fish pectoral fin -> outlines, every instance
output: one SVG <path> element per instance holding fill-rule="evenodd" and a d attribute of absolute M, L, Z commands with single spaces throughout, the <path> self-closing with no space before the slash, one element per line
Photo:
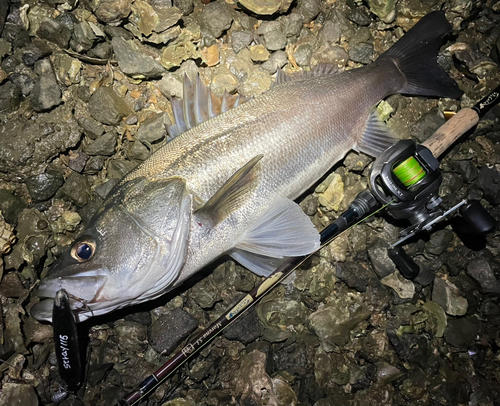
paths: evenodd
<path fill-rule="evenodd" d="M 258 219 L 253 228 L 244 233 L 234 249 L 229 255 L 253 272 L 259 275 L 266 276 L 272 272 L 281 262 L 281 258 L 307 255 L 317 250 L 320 246 L 320 236 L 309 218 L 296 203 L 286 198 L 280 198 L 265 214 Z"/>
<path fill-rule="evenodd" d="M 207 216 L 211 221 L 211 225 L 216 225 L 229 216 L 233 212 L 242 205 L 247 198 L 249 193 L 253 190 L 257 179 L 255 168 L 256 164 L 262 159 L 263 155 L 257 155 L 246 164 L 234 173 L 218 191 L 206 202 L 204 206 L 196 212 L 203 216 Z"/>
<path fill-rule="evenodd" d="M 398 140 L 382 119 L 378 116 L 376 108 L 374 108 L 368 118 L 364 132 L 361 138 L 354 149 L 362 152 L 374 157 L 376 157 L 388 148 L 398 141 Z"/>

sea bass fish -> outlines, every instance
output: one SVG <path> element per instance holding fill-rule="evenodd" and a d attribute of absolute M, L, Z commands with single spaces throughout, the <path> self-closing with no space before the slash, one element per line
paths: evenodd
<path fill-rule="evenodd" d="M 75 241 L 68 252 L 59 257 L 39 286 L 38 295 L 44 299 L 32 308 L 32 315 L 37 319 L 51 321 L 53 298 L 59 289 L 64 288 L 72 300 L 73 309 L 79 321 L 120 308 L 156 298 L 179 284 L 221 255 L 228 254 L 244 266 L 260 275 L 268 275 L 282 257 L 307 255 L 319 248 L 319 235 L 309 219 L 294 201 L 352 149 L 375 156 L 394 142 L 385 124 L 377 118 L 374 107 L 378 101 L 394 93 L 457 98 L 462 94 L 456 83 L 437 65 L 436 57 L 442 40 L 451 28 L 443 12 L 434 12 L 422 18 L 408 33 L 372 64 L 333 75 L 325 71 L 292 81 L 282 80 L 266 93 L 211 118 L 211 96 L 198 81 L 192 85 L 193 95 L 184 94 L 184 103 L 173 104 L 176 123 L 170 131 L 181 133 L 125 177 L 109 195 L 86 229 Z"/>

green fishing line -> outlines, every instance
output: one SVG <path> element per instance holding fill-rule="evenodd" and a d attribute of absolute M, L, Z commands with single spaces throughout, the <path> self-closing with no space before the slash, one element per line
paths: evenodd
<path fill-rule="evenodd" d="M 393 172 L 402 183 L 407 187 L 411 187 L 422 179 L 427 175 L 425 171 L 415 157 L 411 156 L 393 168 Z"/>

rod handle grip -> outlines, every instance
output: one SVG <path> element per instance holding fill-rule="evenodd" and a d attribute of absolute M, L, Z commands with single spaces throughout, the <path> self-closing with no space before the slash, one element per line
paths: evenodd
<path fill-rule="evenodd" d="M 480 117 L 476 111 L 471 108 L 466 108 L 461 110 L 443 125 L 428 139 L 421 144 L 428 148 L 436 158 L 442 154 L 456 141 L 465 133 L 476 125 L 479 121 Z"/>

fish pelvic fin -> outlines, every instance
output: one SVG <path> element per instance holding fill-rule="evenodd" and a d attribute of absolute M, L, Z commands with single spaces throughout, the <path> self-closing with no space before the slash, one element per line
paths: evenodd
<path fill-rule="evenodd" d="M 258 219 L 252 228 L 243 234 L 229 255 L 238 262 L 253 272 L 261 276 L 267 276 L 272 272 L 283 262 L 283 258 L 308 255 L 320 248 L 320 235 L 309 218 L 302 210 L 298 204 L 286 198 L 282 197 L 265 213 Z"/>
<path fill-rule="evenodd" d="M 216 225 L 231 214 L 234 211 L 241 206 L 244 201 L 248 198 L 248 194 L 253 191 L 257 177 L 255 169 L 256 164 L 262 159 L 263 155 L 257 155 L 246 164 L 234 173 L 226 182 L 196 213 L 206 216 L 211 220 L 211 225 Z"/>
<path fill-rule="evenodd" d="M 243 96 L 239 95 L 232 95 L 225 93 L 222 98 L 217 97 L 211 92 L 210 88 L 203 83 L 198 75 L 195 81 L 191 81 L 186 74 L 183 81 L 183 99 L 173 98 L 171 102 L 175 123 L 165 127 L 171 137 L 175 137 L 188 130 L 196 126 L 249 100 Z"/>
<path fill-rule="evenodd" d="M 370 114 L 367 121 L 364 133 L 354 149 L 374 157 L 378 157 L 385 150 L 398 141 L 398 140 L 383 120 L 382 121 L 377 113 L 377 111 L 375 107 Z"/>
<path fill-rule="evenodd" d="M 444 11 L 437 11 L 428 14 L 422 18 L 394 45 L 377 59 L 376 64 L 388 59 L 392 59 L 406 79 L 406 85 L 398 91 L 405 94 L 454 98 L 459 98 L 463 93 L 459 88 L 457 84 L 437 63 L 437 55 L 443 39 L 451 30 L 451 25 L 446 19 Z"/>

